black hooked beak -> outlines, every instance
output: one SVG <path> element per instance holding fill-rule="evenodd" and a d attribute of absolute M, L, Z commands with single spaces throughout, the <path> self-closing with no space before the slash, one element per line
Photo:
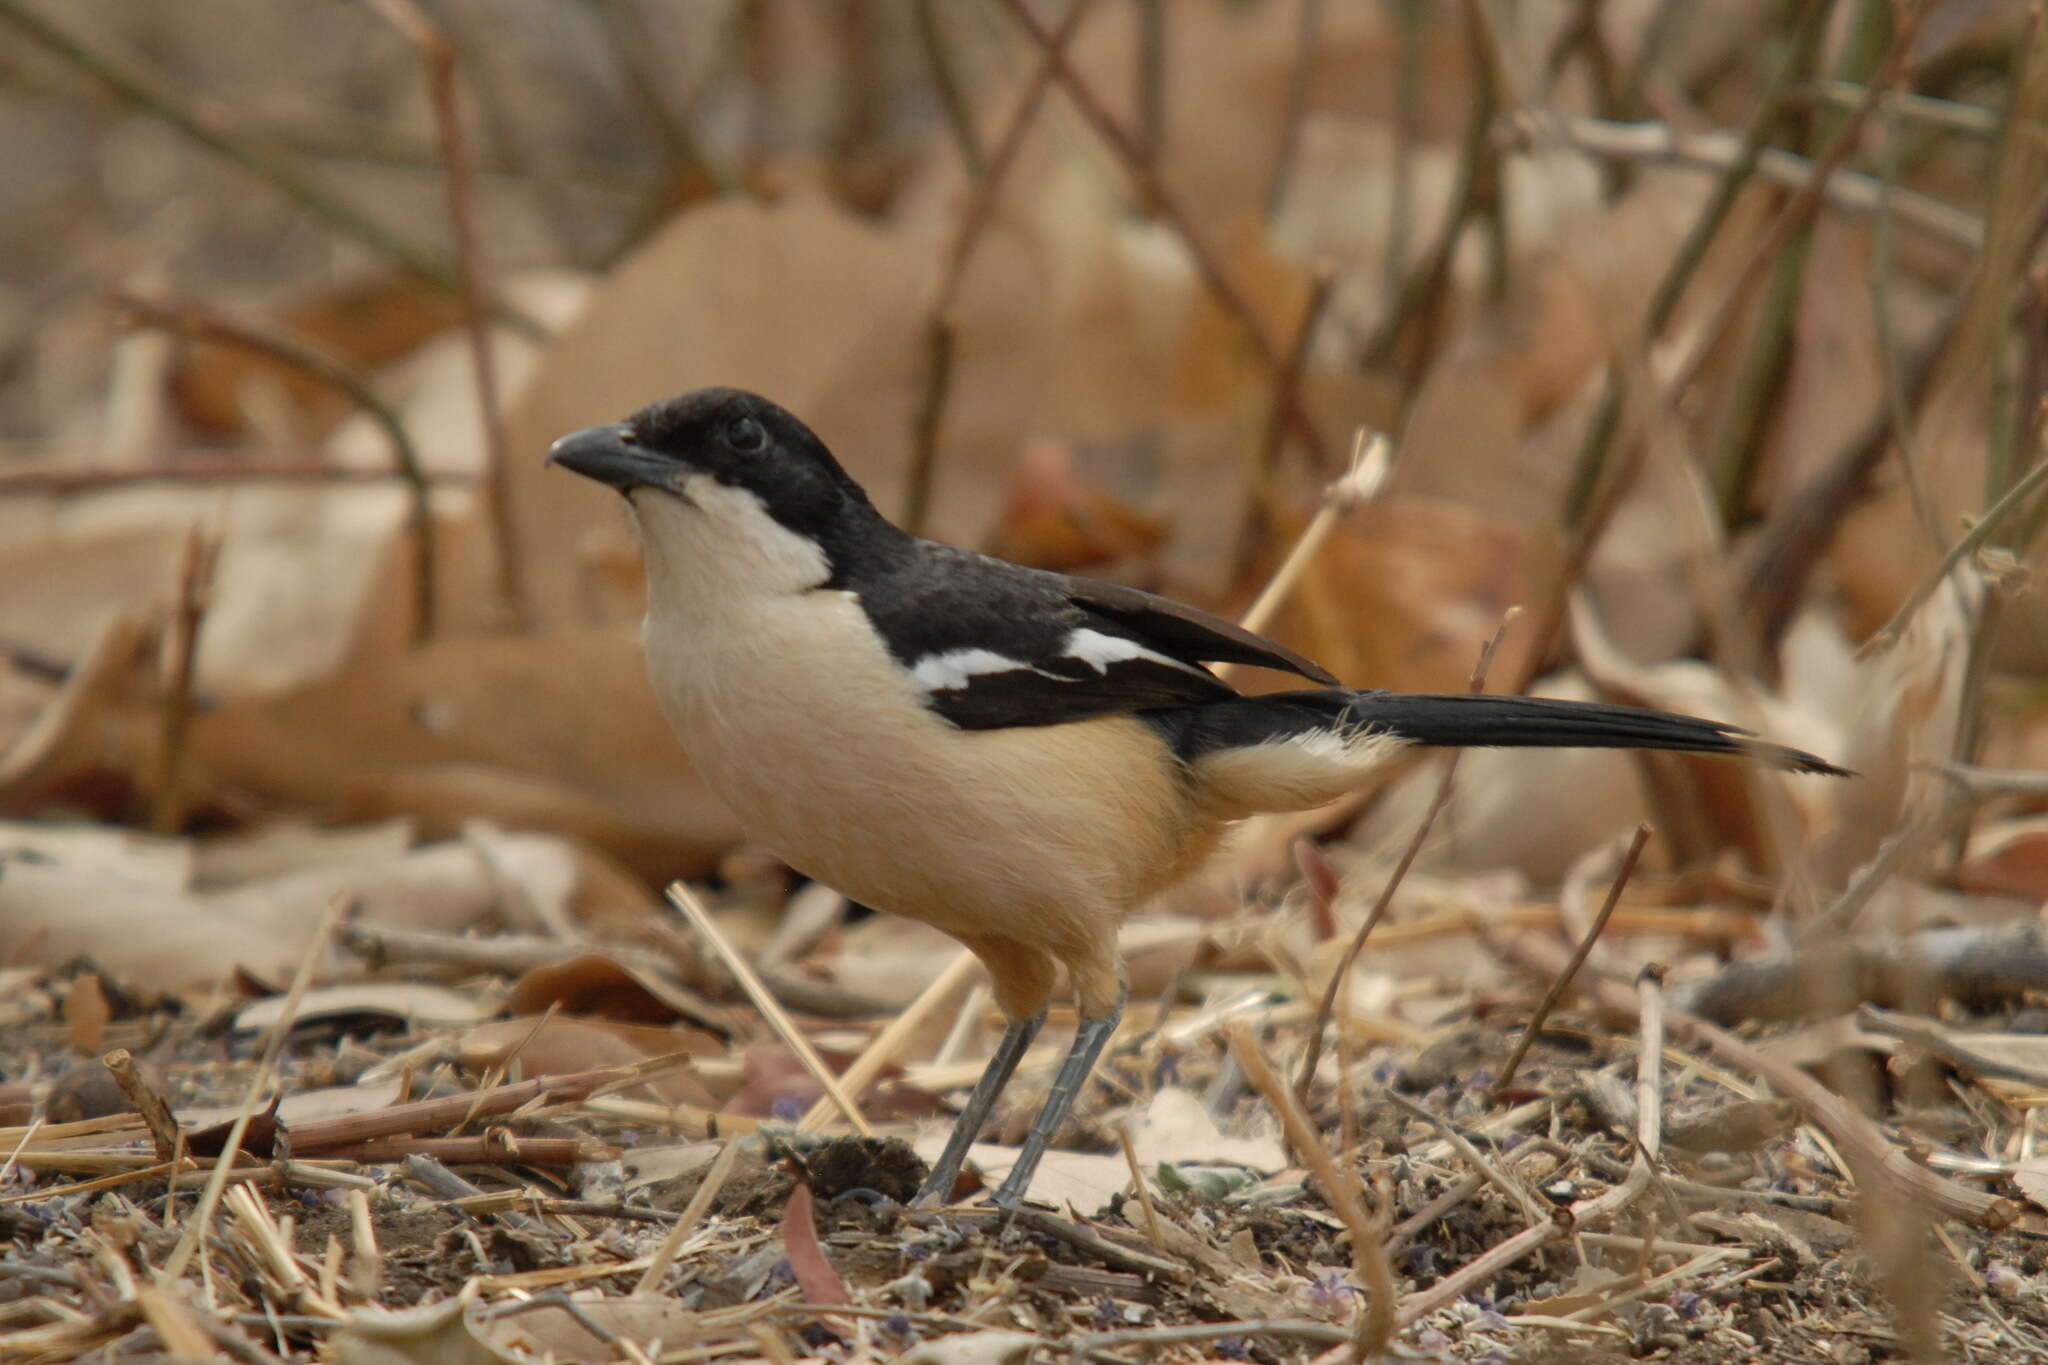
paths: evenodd
<path fill-rule="evenodd" d="M 637 444 L 631 431 L 623 422 L 583 429 L 560 438 L 552 446 L 546 460 L 624 492 L 643 486 L 673 488 L 672 479 L 679 469 L 674 460 L 653 455 Z"/>

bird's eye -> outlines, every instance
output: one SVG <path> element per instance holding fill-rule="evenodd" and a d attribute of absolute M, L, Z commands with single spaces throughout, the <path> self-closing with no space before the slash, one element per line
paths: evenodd
<path fill-rule="evenodd" d="M 731 422 L 725 430 L 725 440 L 730 447 L 740 452 L 755 452 L 764 448 L 767 443 L 767 434 L 761 424 L 751 417 L 740 417 Z"/>

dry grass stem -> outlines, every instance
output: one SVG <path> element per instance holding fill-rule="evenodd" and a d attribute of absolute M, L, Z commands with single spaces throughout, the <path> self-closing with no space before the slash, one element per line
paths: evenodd
<path fill-rule="evenodd" d="M 819 1084 L 831 1102 L 861 1136 L 871 1136 L 873 1131 L 852 1097 L 844 1089 L 742 955 L 732 945 L 686 885 L 678 881 L 669 885 L 666 895 L 712 948 L 774 1031 Z"/>
<path fill-rule="evenodd" d="M 1388 1260 L 1382 1220 L 1367 1213 L 1361 1181 L 1354 1173 L 1340 1169 L 1329 1148 L 1301 1108 L 1294 1093 L 1267 1062 L 1248 1024 L 1234 1021 L 1225 1029 L 1232 1055 L 1244 1071 L 1248 1082 L 1271 1106 L 1279 1118 L 1294 1156 L 1305 1165 L 1347 1228 L 1352 1241 L 1354 1270 L 1368 1294 L 1354 1343 L 1353 1360 L 1377 1359 L 1393 1336 L 1396 1287 Z"/>
<path fill-rule="evenodd" d="M 1637 863 L 1651 833 L 1649 826 L 1645 824 L 1637 827 L 1623 856 L 1607 896 L 1564 969 L 1554 978 L 1490 1092 L 1497 1099 L 1503 1095 L 1513 1080 L 1527 1052 L 1553 1009 L 1569 987 L 1601 936 Z"/>
<path fill-rule="evenodd" d="M 865 1093 L 899 1057 L 904 1048 L 938 1011 L 947 1006 L 976 975 L 980 965 L 973 953 L 963 949 L 949 962 L 944 970 L 902 1011 L 873 1040 L 837 1080 L 845 1092 L 855 1097 Z M 797 1124 L 799 1130 L 812 1130 L 824 1122 L 837 1104 L 827 1095 L 816 1102 Z"/>
<path fill-rule="evenodd" d="M 727 1138 L 696 1188 L 687 1204 L 682 1206 L 682 1214 L 647 1264 L 647 1271 L 633 1288 L 633 1293 L 658 1293 L 684 1243 L 711 1209 L 711 1202 L 718 1197 L 739 1158 L 739 1138 Z"/>
<path fill-rule="evenodd" d="M 1116 1127 L 1120 1148 L 1130 1175 L 1134 1191 L 1139 1201 L 1148 1235 L 1156 1249 L 1165 1250 L 1158 1214 L 1153 1201 L 1149 1184 L 1142 1171 L 1131 1131 L 1130 1123 L 1128 1119 Z"/>
<path fill-rule="evenodd" d="M 396 471 L 409 487 L 413 564 L 412 637 L 417 644 L 434 634 L 436 615 L 437 551 L 428 479 L 418 452 L 397 412 L 363 379 L 319 349 L 292 338 L 256 328 L 192 302 L 156 300 L 125 292 L 113 295 L 113 303 L 138 324 L 160 328 L 266 356 L 313 377 L 343 393 L 374 421 L 391 445 Z"/>
<path fill-rule="evenodd" d="M 506 472 L 508 458 L 501 416 L 495 354 L 490 331 L 492 308 L 475 208 L 471 169 L 459 104 L 456 48 L 439 26 L 411 0 L 363 0 L 414 45 L 426 67 L 431 102 L 444 155 L 450 220 L 456 248 L 458 274 L 485 450 L 480 486 L 499 608 L 509 625 L 524 626 L 527 615 L 527 598 Z"/>
<path fill-rule="evenodd" d="M 309 941 L 226 1138 L 219 1157 L 179 1243 L 159 1271 L 158 1283 L 172 1283 L 178 1280 L 201 1247 L 260 1097 L 275 1084 L 277 1060 L 320 958 L 343 914 L 350 908 L 347 899 L 337 896 L 330 902 Z"/>
<path fill-rule="evenodd" d="M 1268 628 L 1273 617 L 1291 596 L 1310 564 L 1346 515 L 1372 501 L 1391 469 L 1393 448 L 1385 435 L 1362 428 L 1354 433 L 1351 462 L 1347 472 L 1327 487 L 1319 508 L 1239 622 L 1245 629 L 1257 632 Z M 1216 675 L 1227 680 L 1239 670 L 1228 663 L 1215 669 Z"/>
<path fill-rule="evenodd" d="M 175 1162 L 179 1155 L 181 1136 L 170 1107 L 163 1097 L 140 1071 L 131 1052 L 123 1047 L 107 1053 L 102 1059 L 103 1064 L 130 1101 L 148 1130 L 159 1162 Z"/>
<path fill-rule="evenodd" d="M 1306 1096 L 1321 1058 L 1323 1036 L 1334 1014 L 1349 974 L 1366 943 L 1391 906 L 1395 894 L 1427 840 L 1450 797 L 1463 749 L 1453 749 L 1445 760 L 1440 780 L 1420 823 L 1387 880 L 1379 896 L 1335 968 L 1319 1002 L 1300 1069 L 1294 1082 L 1297 1098 Z M 1507 630 L 1519 614 L 1520 608 L 1509 608 L 1480 654 L 1469 681 L 1472 693 L 1482 692 L 1495 653 Z"/>
<path fill-rule="evenodd" d="M 220 546 L 220 537 L 195 524 L 187 532 L 165 646 L 165 687 L 161 710 L 156 771 L 153 777 L 152 828 L 161 835 L 180 832 L 186 822 L 185 761 L 199 635 Z"/>

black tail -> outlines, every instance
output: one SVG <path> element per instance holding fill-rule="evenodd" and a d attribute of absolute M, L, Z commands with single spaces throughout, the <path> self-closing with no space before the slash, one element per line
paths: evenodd
<path fill-rule="evenodd" d="M 1661 711 L 1605 703 L 1481 694 L 1420 694 L 1368 691 L 1353 693 L 1344 713 L 1347 721 L 1371 729 L 1387 731 L 1422 745 L 1453 747 L 1599 747 L 1665 750 L 1742 755 L 1791 771 L 1832 775 L 1851 775 L 1848 771 L 1809 753 L 1755 739 L 1749 732 L 1727 724 Z"/>

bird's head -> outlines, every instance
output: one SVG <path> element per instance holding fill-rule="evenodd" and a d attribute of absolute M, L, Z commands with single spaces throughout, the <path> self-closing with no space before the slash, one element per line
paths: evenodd
<path fill-rule="evenodd" d="M 736 389 L 708 387 L 646 406 L 620 422 L 579 430 L 553 443 L 547 461 L 614 488 L 630 500 L 651 554 L 665 548 L 660 542 L 679 539 L 730 546 L 739 542 L 780 560 L 821 555 L 827 579 L 840 578 L 850 558 L 894 534 L 817 436 L 792 414 L 763 397 Z"/>

